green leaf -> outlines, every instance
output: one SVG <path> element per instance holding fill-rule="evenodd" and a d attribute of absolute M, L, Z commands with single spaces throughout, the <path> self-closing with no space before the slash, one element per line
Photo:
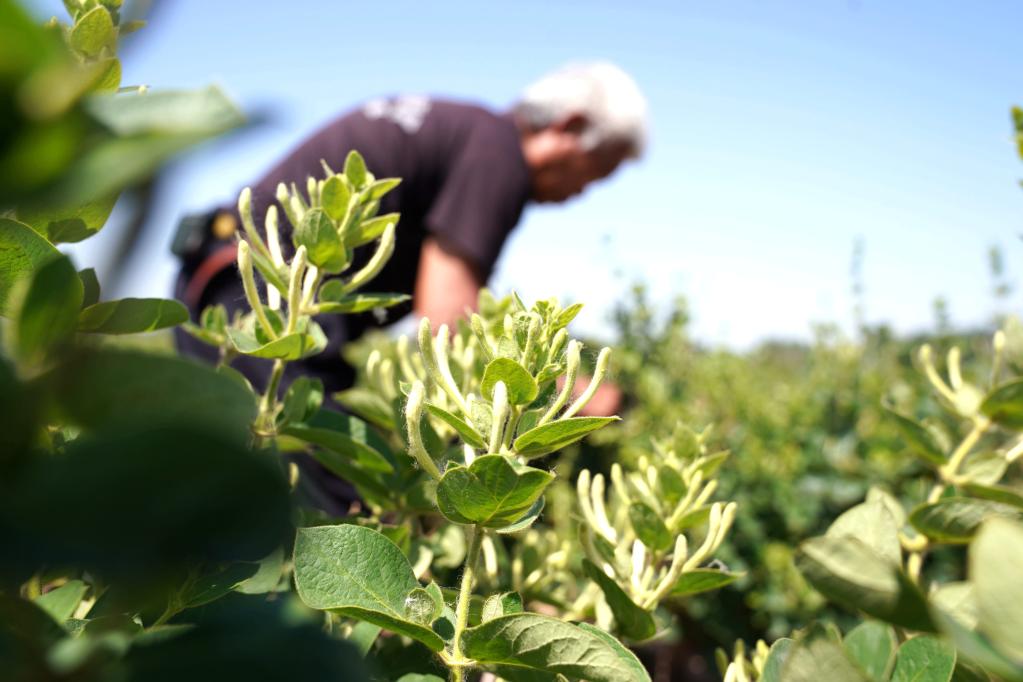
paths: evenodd
<path fill-rule="evenodd" d="M 884 682 L 888 680 L 895 663 L 897 640 L 895 633 L 891 626 L 874 621 L 866 621 L 856 627 L 845 636 L 843 644 L 848 657 L 854 662 L 875 682 Z"/>
<path fill-rule="evenodd" d="M 914 528 L 936 542 L 958 544 L 968 543 L 973 537 L 981 523 L 988 518 L 996 516 L 1004 518 L 1019 519 L 1023 518 L 1023 509 L 993 501 L 962 497 L 950 497 L 941 499 L 936 502 L 920 505 L 911 512 L 909 519 Z"/>
<path fill-rule="evenodd" d="M 150 91 L 92 98 L 87 103 L 88 112 L 101 123 L 119 136 L 132 137 L 157 133 L 165 135 L 173 134 L 202 135 L 218 134 L 244 123 L 244 118 L 236 106 L 215 85 L 201 89 L 192 91 Z"/>
<path fill-rule="evenodd" d="M 804 541 L 797 556 L 797 566 L 807 580 L 822 594 L 847 608 L 858 610 L 890 623 L 919 631 L 933 631 L 934 627 L 923 595 L 899 569 L 856 537 L 823 536 Z"/>
<path fill-rule="evenodd" d="M 171 423 L 205 426 L 244 442 L 251 438 L 251 426 L 257 412 L 256 399 L 253 393 L 235 380 L 203 364 L 182 358 L 148 354 L 135 351 L 104 348 L 73 358 L 50 374 L 55 399 L 72 423 L 89 428 L 99 428 L 110 424 Z"/>
<path fill-rule="evenodd" d="M 427 403 L 426 408 L 429 413 L 441 420 L 454 429 L 469 446 L 476 449 L 482 449 L 487 447 L 483 437 L 471 426 L 459 417 L 437 406 Z"/>
<path fill-rule="evenodd" d="M 119 195 L 115 193 L 84 204 L 64 207 L 52 204 L 41 204 L 37 206 L 24 206 L 17 209 L 17 219 L 29 226 L 52 243 L 71 243 L 81 241 L 97 233 L 106 224 Z"/>
<path fill-rule="evenodd" d="M 548 423 L 530 430 L 515 439 L 514 444 L 514 449 L 516 453 L 527 458 L 538 457 L 561 449 L 583 438 L 588 434 L 613 422 L 618 421 L 619 417 L 575 417 L 567 419 L 562 419 Z"/>
<path fill-rule="evenodd" d="M 929 596 L 934 607 L 946 615 L 956 620 L 961 624 L 971 629 L 976 627 L 977 617 L 977 607 L 974 587 L 971 583 L 963 581 L 943 583 L 932 590 Z"/>
<path fill-rule="evenodd" d="M 985 672 L 997 676 L 998 681 L 1011 682 L 1023 682 L 1023 663 L 1011 659 L 995 648 L 983 634 L 968 628 L 949 616 L 939 613 L 937 617 L 941 625 L 941 629 L 951 640 L 957 652 L 960 664 L 968 661 L 982 666 Z M 954 679 L 958 682 L 961 670 L 957 670 Z M 981 682 L 990 682 L 990 677 L 984 676 Z M 970 680 L 969 676 L 964 676 L 962 682 Z"/>
<path fill-rule="evenodd" d="M 343 313 L 358 313 L 376 309 L 388 308 L 411 299 L 407 294 L 387 293 L 368 294 L 354 293 L 335 300 L 327 301 L 322 301 L 317 305 L 320 313 L 334 314 Z"/>
<path fill-rule="evenodd" d="M 521 596 L 516 592 L 507 592 L 499 594 L 492 595 L 485 600 L 481 614 L 481 621 L 485 622 L 501 616 L 519 613 L 523 613 L 523 604 Z"/>
<path fill-rule="evenodd" d="M 996 387 L 986 395 L 980 407 L 981 412 L 997 423 L 1005 427 L 1016 430 L 1023 430 L 1023 379 L 1015 379 Z"/>
<path fill-rule="evenodd" d="M 528 371 L 517 362 L 508 358 L 497 358 L 486 366 L 482 380 L 481 389 L 483 396 L 489 400 L 493 400 L 493 390 L 499 380 L 506 385 L 509 403 L 513 405 L 522 405 L 531 403 L 536 397 L 539 389 L 537 384 Z"/>
<path fill-rule="evenodd" d="M 81 269 L 78 274 L 83 286 L 83 299 L 82 303 L 83 309 L 99 302 L 100 294 L 100 285 L 94 269 L 92 268 Z"/>
<path fill-rule="evenodd" d="M 333 175 L 324 182 L 321 194 L 321 202 L 324 210 L 331 220 L 338 221 L 345 217 L 348 209 L 351 197 L 351 191 L 341 176 Z"/>
<path fill-rule="evenodd" d="M 696 456 L 700 453 L 700 443 L 697 434 L 690 428 L 684 424 L 678 423 L 674 429 L 672 445 L 676 456 L 684 460 L 692 458 Z"/>
<path fill-rule="evenodd" d="M 73 332 L 75 321 L 83 299 L 84 289 L 77 272 L 67 257 L 61 256 L 42 264 L 35 272 L 29 282 L 28 288 L 21 300 L 16 319 L 16 340 L 19 357 L 31 361 L 41 361 L 57 348 L 68 341 Z"/>
<path fill-rule="evenodd" d="M 12 291 L 18 283 L 30 277 L 34 271 L 46 262 L 62 256 L 59 251 L 30 227 L 14 220 L 0 218 L 0 315 L 9 316 L 13 314 L 13 303 L 10 299 Z"/>
<path fill-rule="evenodd" d="M 303 441 L 323 448 L 333 454 L 338 455 L 350 460 L 366 471 L 386 473 L 392 473 L 394 468 L 391 462 L 376 449 L 351 437 L 345 433 L 324 428 L 317 428 L 299 424 L 294 424 L 281 429 L 281 434 L 299 439 Z"/>
<path fill-rule="evenodd" d="M 514 534 L 530 528 L 544 510 L 545 500 L 541 495 L 526 512 L 525 514 L 516 521 L 506 526 L 496 529 L 497 534 Z"/>
<path fill-rule="evenodd" d="M 58 623 L 62 623 L 71 617 L 88 590 L 88 586 L 80 580 L 70 580 L 64 584 L 34 599 L 35 604 L 44 610 Z"/>
<path fill-rule="evenodd" d="M 841 645 L 829 636 L 823 628 L 815 627 L 794 643 L 789 649 L 781 678 L 786 682 L 869 682 L 863 672 L 851 661 L 847 658 Z"/>
<path fill-rule="evenodd" d="M 794 643 L 794 640 L 787 638 L 782 638 L 775 641 L 771 646 L 766 661 L 765 659 L 763 670 L 758 682 L 783 682 L 782 673 L 789 654 Z"/>
<path fill-rule="evenodd" d="M 950 682 L 956 662 L 956 651 L 947 643 L 933 636 L 921 635 L 906 641 L 898 650 L 890 682 Z"/>
<path fill-rule="evenodd" d="M 829 528 L 826 534 L 832 537 L 853 537 L 864 543 L 880 556 L 893 565 L 898 565 L 901 561 L 901 547 L 898 535 L 899 528 L 890 510 L 882 500 L 878 499 L 856 505 L 839 516 Z"/>
<path fill-rule="evenodd" d="M 309 261 L 327 273 L 335 274 L 340 272 L 349 264 L 349 253 L 342 242 L 334 224 L 323 209 L 313 208 L 305 213 L 293 233 L 293 240 L 295 247 L 305 246 Z"/>
<path fill-rule="evenodd" d="M 524 613 L 499 617 L 465 631 L 462 638 L 463 652 L 483 666 L 511 666 L 561 674 L 570 679 L 584 679 L 590 682 L 649 682 L 649 676 L 633 654 L 607 634 L 586 625 L 578 626 L 538 614 Z"/>
<path fill-rule="evenodd" d="M 587 559 L 583 559 L 583 568 L 586 575 L 598 585 L 603 592 L 608 605 L 614 615 L 618 630 L 622 635 L 637 641 L 648 639 L 656 633 L 656 626 L 651 614 L 633 602 L 615 580 L 608 576 L 597 566 Z"/>
<path fill-rule="evenodd" d="M 630 522 L 639 540 L 649 548 L 662 551 L 667 549 L 673 545 L 674 539 L 662 520 L 660 514 L 644 502 L 634 502 L 629 506 L 628 513 Z"/>
<path fill-rule="evenodd" d="M 378 200 L 399 185 L 401 182 L 401 178 L 385 178 L 376 180 L 372 183 L 366 191 L 367 199 L 372 200 Z"/>
<path fill-rule="evenodd" d="M 94 304 L 82 310 L 78 318 L 78 331 L 88 333 L 115 334 L 132 334 L 152 331 L 182 324 L 189 319 L 188 309 L 176 300 L 128 298 Z"/>
<path fill-rule="evenodd" d="M 354 388 L 332 394 L 333 398 L 341 405 L 367 421 L 386 430 L 396 430 L 395 412 L 391 404 L 375 392 L 366 389 Z"/>
<path fill-rule="evenodd" d="M 319 411 L 323 401 L 324 389 L 322 379 L 306 376 L 300 376 L 290 384 L 284 396 L 281 420 L 283 424 L 293 424 L 306 421 Z"/>
<path fill-rule="evenodd" d="M 218 571 L 201 576 L 194 582 L 182 597 L 182 603 L 185 608 L 195 608 L 212 602 L 228 594 L 245 581 L 253 577 L 259 569 L 259 565 L 255 563 L 234 563 Z"/>
<path fill-rule="evenodd" d="M 360 656 L 364 658 L 368 654 L 374 643 L 377 639 L 382 629 L 380 626 L 366 622 L 358 622 L 352 629 L 351 634 L 345 639 L 356 646 Z"/>
<path fill-rule="evenodd" d="M 397 213 L 391 213 L 362 221 L 345 235 L 345 244 L 350 248 L 354 248 L 371 242 L 378 238 L 382 235 L 389 224 L 398 224 L 401 215 Z"/>
<path fill-rule="evenodd" d="M 503 455 L 484 455 L 475 459 L 468 467 L 456 466 L 447 469 L 437 486 L 437 499 L 440 510 L 452 522 L 464 524 L 477 524 L 490 528 L 500 528 L 512 523 L 527 513 L 554 477 L 552 473 L 516 464 Z"/>
<path fill-rule="evenodd" d="M 237 591 L 244 594 L 265 594 L 275 591 L 281 582 L 281 578 L 284 567 L 284 550 L 279 547 L 258 562 L 257 572 L 236 586 Z"/>
<path fill-rule="evenodd" d="M 718 589 L 734 582 L 745 574 L 739 573 L 733 573 L 711 569 L 693 569 L 682 574 L 678 581 L 672 589 L 671 596 L 676 597 L 685 597 Z"/>
<path fill-rule="evenodd" d="M 1023 583 L 1020 579 L 1020 568 L 1023 564 L 1023 525 L 998 518 L 985 521 L 969 551 L 969 575 L 974 588 L 978 610 L 978 629 L 994 644 L 995 648 L 1019 664 L 1023 659 Z"/>
<path fill-rule="evenodd" d="M 365 184 L 367 180 L 367 170 L 365 162 L 362 156 L 356 150 L 351 150 L 347 155 L 344 166 L 344 173 L 355 189 L 361 189 Z"/>
<path fill-rule="evenodd" d="M 1002 478 L 1008 466 L 1008 462 L 1002 454 L 988 450 L 981 450 L 970 453 L 964 460 L 959 470 L 959 475 L 974 484 L 991 485 L 998 483 Z"/>
<path fill-rule="evenodd" d="M 971 495 L 984 499 L 1023 509 L 1023 491 L 1005 486 L 991 485 L 967 484 L 962 486 L 965 491 Z"/>
<path fill-rule="evenodd" d="M 70 47 L 88 57 L 97 57 L 105 49 L 114 47 L 116 42 L 116 33 L 111 15 L 107 9 L 101 6 L 97 6 L 81 17 L 75 24 L 70 32 L 69 39 Z"/>
<path fill-rule="evenodd" d="M 244 331 L 231 327 L 227 328 L 227 334 L 235 350 L 241 354 L 268 359 L 279 359 L 292 361 L 318 354 L 326 347 L 327 340 L 322 330 L 318 324 L 311 322 L 309 333 L 297 332 L 284 335 L 273 341 L 262 343 L 255 337 Z"/>
<path fill-rule="evenodd" d="M 930 464 L 940 466 L 946 462 L 946 454 L 930 432 L 922 425 L 913 419 L 898 412 L 893 409 L 885 407 L 885 412 L 894 419 L 896 428 L 912 450 L 914 454 Z"/>
<path fill-rule="evenodd" d="M 551 332 L 557 331 L 566 326 L 577 316 L 584 306 L 580 302 L 569 306 L 562 311 L 560 313 L 554 321 Z"/>
<path fill-rule="evenodd" d="M 421 642 L 434 651 L 442 650 L 445 642 L 429 628 L 407 619 L 405 610 L 406 598 L 420 586 L 408 561 L 397 546 L 381 534 L 371 529 L 354 525 L 339 525 L 299 529 L 296 537 L 294 557 L 296 587 L 301 600 L 311 608 L 334 611 L 347 616 L 375 624 L 396 633 L 406 635 Z"/>

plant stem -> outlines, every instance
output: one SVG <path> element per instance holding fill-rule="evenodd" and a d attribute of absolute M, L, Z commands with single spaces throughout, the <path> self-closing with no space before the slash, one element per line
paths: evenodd
<path fill-rule="evenodd" d="M 970 432 L 963 440 L 952 454 L 946 465 L 942 467 L 940 472 L 944 480 L 950 483 L 954 482 L 953 480 L 958 473 L 958 470 L 966 456 L 973 447 L 990 426 L 991 422 L 987 417 L 980 417 L 975 420 L 973 428 Z"/>
<path fill-rule="evenodd" d="M 278 392 L 286 362 L 278 358 L 274 363 L 266 390 L 260 400 L 259 411 L 257 418 L 257 434 L 261 440 L 273 434 L 273 421 Z"/>
<path fill-rule="evenodd" d="M 461 649 L 461 636 L 468 623 L 469 607 L 476 570 L 479 559 L 484 531 L 482 527 L 476 526 L 473 530 L 462 575 L 455 615 L 456 616 L 450 665 L 450 682 L 463 682 L 468 661 L 464 658 Z"/>

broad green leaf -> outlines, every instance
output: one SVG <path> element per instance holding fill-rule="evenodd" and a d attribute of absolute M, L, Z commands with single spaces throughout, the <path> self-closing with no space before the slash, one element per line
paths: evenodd
<path fill-rule="evenodd" d="M 821 627 L 816 627 L 789 647 L 781 678 L 785 682 L 870 682 L 865 674 L 846 656 L 841 644 L 834 640 Z"/>
<path fill-rule="evenodd" d="M 1014 379 L 996 387 L 986 395 L 980 407 L 980 411 L 997 423 L 1010 429 L 1019 430 L 1023 429 L 1023 379 Z"/>
<path fill-rule="evenodd" d="M 508 525 L 495 529 L 498 534 L 514 534 L 530 528 L 544 510 L 545 500 L 543 496 L 540 496 L 521 518 Z"/>
<path fill-rule="evenodd" d="M 321 194 L 321 203 L 326 214 L 334 221 L 339 221 L 344 217 L 348 209 L 351 197 L 351 191 L 340 175 L 331 175 L 324 183 Z"/>
<path fill-rule="evenodd" d="M 414 673 L 407 673 L 398 678 L 397 682 L 445 682 L 444 678 L 432 674 Z"/>
<path fill-rule="evenodd" d="M 389 224 L 398 224 L 401 215 L 397 213 L 390 213 L 362 221 L 349 232 L 345 236 L 345 244 L 350 248 L 357 247 L 371 242 L 379 238 L 384 232 Z"/>
<path fill-rule="evenodd" d="M 52 243 L 68 243 L 79 242 L 99 232 L 109 217 L 119 195 L 115 193 L 81 205 L 66 207 L 50 204 L 20 207 L 16 211 L 18 220 L 29 226 Z"/>
<path fill-rule="evenodd" d="M 567 419 L 562 419 L 548 423 L 530 430 L 515 439 L 513 446 L 516 453 L 527 458 L 538 457 L 561 449 L 583 438 L 588 434 L 613 422 L 618 421 L 619 417 L 574 417 Z"/>
<path fill-rule="evenodd" d="M 494 388 L 499 381 L 504 383 L 507 390 L 508 400 L 511 405 L 523 405 L 531 403 L 536 397 L 539 389 L 537 384 L 528 371 L 517 362 L 508 358 L 496 358 L 486 366 L 482 380 L 481 390 L 485 398 L 492 401 Z"/>
<path fill-rule="evenodd" d="M 89 589 L 87 585 L 80 580 L 70 580 L 61 586 L 41 595 L 34 600 L 35 604 L 43 609 L 58 623 L 62 623 L 70 618 Z"/>
<path fill-rule="evenodd" d="M 656 626 L 651 614 L 632 601 L 615 580 L 608 576 L 597 566 L 587 559 L 583 559 L 583 568 L 587 576 L 599 586 L 603 592 L 608 605 L 614 615 L 618 631 L 624 636 L 637 641 L 648 639 L 656 633 Z"/>
<path fill-rule="evenodd" d="M 293 240 L 295 247 L 305 246 L 309 261 L 324 272 L 334 274 L 341 272 L 349 264 L 349 252 L 343 244 L 334 224 L 323 209 L 313 208 L 305 213 L 293 233 Z"/>
<path fill-rule="evenodd" d="M 464 524 L 476 524 L 491 528 L 501 528 L 514 522 L 524 515 L 542 494 L 544 490 L 554 477 L 552 473 L 516 464 L 503 455 L 484 455 L 475 459 L 468 467 L 456 466 L 447 469 L 437 486 L 437 499 L 440 510 L 452 522 Z"/>
<path fill-rule="evenodd" d="M 892 409 L 885 407 L 885 411 L 894 421 L 896 427 L 908 446 L 912 449 L 914 454 L 930 464 L 940 466 L 946 462 L 946 454 L 930 432 L 922 425 L 915 420 Z"/>
<path fill-rule="evenodd" d="M 843 643 L 846 653 L 851 660 L 859 665 L 869 678 L 875 682 L 883 682 L 887 681 L 895 663 L 897 640 L 894 630 L 889 625 L 874 621 L 866 621 L 857 626 L 845 636 Z"/>
<path fill-rule="evenodd" d="M 907 514 L 900 501 L 888 492 L 876 486 L 872 486 L 867 492 L 866 503 L 881 502 L 889 511 L 894 521 L 897 528 L 902 529 L 907 522 Z"/>
<path fill-rule="evenodd" d="M 89 428 L 99 428 L 110 424 L 171 423 L 205 426 L 244 442 L 249 440 L 253 421 L 257 413 L 256 398 L 245 386 L 205 365 L 182 358 L 105 348 L 72 358 L 49 376 L 55 387 L 54 398 L 72 423 Z"/>
<path fill-rule="evenodd" d="M 115 45 L 117 36 L 112 18 L 109 12 L 105 7 L 97 6 L 81 17 L 74 25 L 69 36 L 69 43 L 73 49 L 88 57 L 97 57 L 105 49 L 112 49 Z"/>
<path fill-rule="evenodd" d="M 312 608 L 332 611 L 378 625 L 393 632 L 414 638 L 436 652 L 444 648 L 444 641 L 428 627 L 408 620 L 405 611 L 406 599 L 412 591 L 420 588 L 409 563 L 398 547 L 384 536 L 371 529 L 354 525 L 340 525 L 299 529 L 295 542 L 294 563 L 296 589 L 302 601 Z"/>
<path fill-rule="evenodd" d="M 188 309 L 178 301 L 152 298 L 146 299 L 128 298 L 119 300 L 97 303 L 83 309 L 79 314 L 77 331 L 87 333 L 116 334 L 132 334 L 152 331 L 182 324 L 189 319 Z"/>
<path fill-rule="evenodd" d="M 9 316 L 13 314 L 11 295 L 12 289 L 20 282 L 26 279 L 45 262 L 58 258 L 61 254 L 56 248 L 27 225 L 10 219 L 0 218 L 0 315 Z"/>
<path fill-rule="evenodd" d="M 374 294 L 353 293 L 335 300 L 321 301 L 318 305 L 319 312 L 328 314 L 351 313 L 357 313 L 391 307 L 410 300 L 409 296 L 405 294 L 390 293 Z"/>
<path fill-rule="evenodd" d="M 41 361 L 57 348 L 68 341 L 74 330 L 75 321 L 83 299 L 84 289 L 77 272 L 67 257 L 61 256 L 42 264 L 33 274 L 19 303 L 19 309 L 16 315 L 16 340 L 19 357 L 29 361 Z"/>
<path fill-rule="evenodd" d="M 797 559 L 797 566 L 807 580 L 822 594 L 847 608 L 858 610 L 890 623 L 920 631 L 933 631 L 934 627 L 924 597 L 896 566 L 881 556 L 865 543 L 854 537 L 821 536 L 802 543 Z"/>
<path fill-rule="evenodd" d="M 290 384 L 284 396 L 281 417 L 283 423 L 288 424 L 303 422 L 312 417 L 320 408 L 322 404 L 324 391 L 322 380 L 307 376 L 300 376 Z"/>
<path fill-rule="evenodd" d="M 730 452 L 726 450 L 701 457 L 702 462 L 696 469 L 703 474 L 704 480 L 708 480 L 715 475 L 722 465 L 730 456 Z"/>
<path fill-rule="evenodd" d="M 235 350 L 242 354 L 267 359 L 279 359 L 292 361 L 318 354 L 326 347 L 327 340 L 322 330 L 318 324 L 311 322 L 309 332 L 295 332 L 281 336 L 276 340 L 266 343 L 262 343 L 255 336 L 236 328 L 231 327 L 227 328 L 227 334 Z"/>
<path fill-rule="evenodd" d="M 978 611 L 978 628 L 999 651 L 1019 664 L 1023 664 L 1023 583 L 1020 579 L 1020 568 L 1023 564 L 1023 525 L 1000 518 L 993 518 L 984 523 L 969 551 L 969 573 L 974 589 Z"/>
<path fill-rule="evenodd" d="M 499 617 L 465 631 L 462 638 L 463 652 L 483 666 L 511 666 L 561 674 L 572 680 L 586 679 L 590 682 L 649 682 L 649 676 L 634 655 L 608 635 L 590 627 L 578 626 L 538 614 L 524 613 Z"/>
<path fill-rule="evenodd" d="M 367 389 L 353 388 L 333 394 L 333 398 L 341 405 L 367 421 L 386 430 L 392 430 L 396 429 L 395 411 L 390 403 L 376 393 Z"/>
<path fill-rule="evenodd" d="M 455 430 L 470 447 L 477 449 L 482 449 L 487 447 L 483 437 L 471 426 L 459 417 L 437 406 L 427 403 L 426 408 L 429 413 L 441 420 Z"/>
<path fill-rule="evenodd" d="M 788 638 L 782 638 L 775 641 L 771 646 L 766 661 L 765 659 L 763 670 L 758 682 L 784 682 L 782 675 L 789 653 L 795 641 Z"/>
<path fill-rule="evenodd" d="M 83 286 L 83 298 L 82 305 L 83 309 L 93 305 L 99 302 L 100 294 L 100 285 L 94 269 L 92 268 L 81 269 L 78 274 Z"/>
<path fill-rule="evenodd" d="M 122 69 L 121 62 L 116 58 L 109 58 L 96 63 L 93 77 L 89 86 L 90 91 L 97 93 L 111 93 L 116 91 L 120 87 L 122 78 Z"/>
<path fill-rule="evenodd" d="M 353 150 L 347 154 L 344 166 L 344 173 L 355 189 L 361 189 L 365 184 L 367 180 L 367 170 L 365 162 L 362 156 L 357 151 Z"/>
<path fill-rule="evenodd" d="M 680 423 L 676 425 L 673 435 L 672 445 L 676 456 L 684 460 L 689 459 L 698 455 L 700 451 L 700 443 L 697 435 L 690 427 Z"/>
<path fill-rule="evenodd" d="M 694 569 L 683 573 L 672 589 L 671 596 L 678 597 L 685 597 L 718 589 L 734 582 L 744 575 L 740 573 L 733 573 L 711 569 Z"/>
<path fill-rule="evenodd" d="M 519 613 L 523 613 L 523 604 L 521 596 L 516 592 L 506 592 L 504 593 L 492 595 L 485 600 L 481 614 L 481 621 L 485 622 L 501 616 Z"/>
<path fill-rule="evenodd" d="M 907 641 L 899 647 L 896 657 L 895 666 L 891 676 L 891 682 L 950 682 L 955 667 L 956 657 L 955 649 L 947 643 L 933 636 L 921 635 Z"/>
<path fill-rule="evenodd" d="M 864 543 L 880 556 L 893 565 L 898 565 L 901 561 L 901 547 L 898 535 L 899 528 L 892 514 L 882 500 L 878 499 L 856 505 L 839 516 L 829 528 L 826 534 L 831 537 L 853 537 Z"/>
<path fill-rule="evenodd" d="M 920 505 L 911 512 L 909 519 L 912 526 L 935 542 L 959 544 L 968 543 L 973 537 L 981 523 L 985 520 L 994 516 L 1015 519 L 1023 519 L 1023 509 L 989 500 L 961 497 L 942 498 L 936 502 Z"/>
<path fill-rule="evenodd" d="M 132 136 L 184 134 L 188 136 L 217 134 L 238 126 L 245 121 L 238 109 L 219 88 L 212 86 L 197 90 L 189 91 L 164 90 L 122 94 L 92 98 L 86 103 L 89 113 L 118 136 Z"/>
<path fill-rule="evenodd" d="M 660 514 L 644 502 L 634 502 L 629 506 L 628 513 L 630 522 L 639 540 L 649 548 L 662 551 L 667 549 L 673 545 L 674 539 L 662 520 Z"/>
<path fill-rule="evenodd" d="M 990 485 L 967 484 L 962 486 L 965 491 L 973 496 L 1011 506 L 1023 509 L 1023 490 L 1012 488 L 1006 486 Z"/>

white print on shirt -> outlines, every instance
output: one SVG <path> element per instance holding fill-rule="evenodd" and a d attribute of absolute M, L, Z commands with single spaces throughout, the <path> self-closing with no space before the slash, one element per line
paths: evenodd
<path fill-rule="evenodd" d="M 381 98 L 372 100 L 366 103 L 363 108 L 363 112 L 366 117 L 372 119 L 387 118 L 401 127 L 406 133 L 415 134 L 421 127 L 425 118 L 431 107 L 430 99 L 423 95 L 403 95 L 390 100 Z"/>

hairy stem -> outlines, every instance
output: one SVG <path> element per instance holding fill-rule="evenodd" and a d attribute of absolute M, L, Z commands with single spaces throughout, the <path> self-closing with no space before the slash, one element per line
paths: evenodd
<path fill-rule="evenodd" d="M 273 423 L 277 402 L 277 395 L 284 370 L 286 362 L 278 358 L 274 363 L 266 390 L 261 397 L 257 419 L 257 433 L 259 437 L 258 445 L 264 445 L 263 440 L 274 433 Z"/>
<path fill-rule="evenodd" d="M 455 614 L 455 624 L 452 649 L 450 677 L 450 682 L 464 682 L 466 670 L 470 663 L 463 655 L 461 649 L 461 636 L 467 626 L 470 600 L 484 534 L 483 527 L 476 526 L 473 530 L 462 575 Z"/>

